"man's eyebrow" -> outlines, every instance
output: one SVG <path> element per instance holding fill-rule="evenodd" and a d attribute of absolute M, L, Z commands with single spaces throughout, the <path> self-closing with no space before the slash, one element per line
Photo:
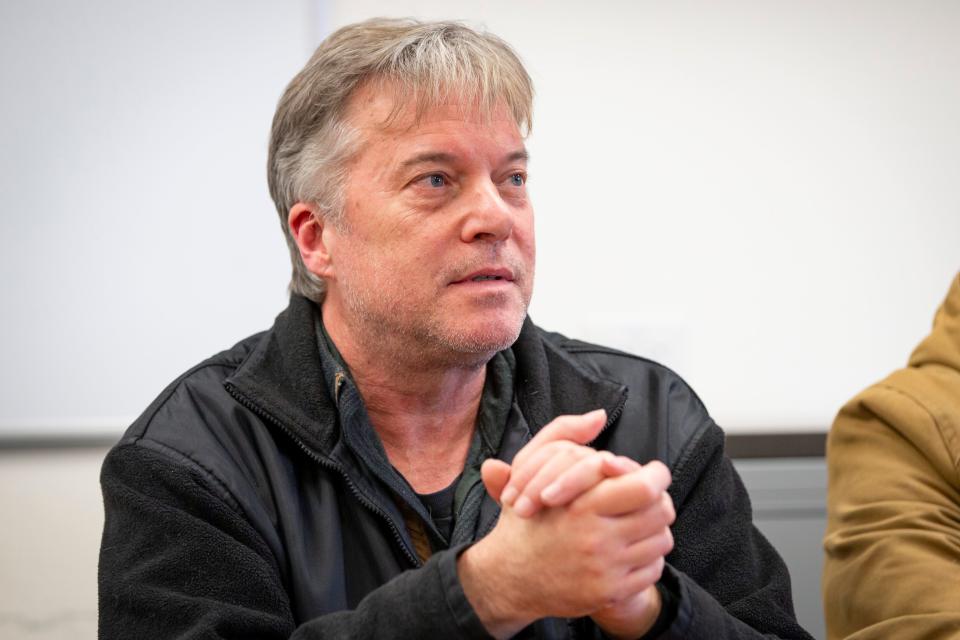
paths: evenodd
<path fill-rule="evenodd" d="M 400 166 L 401 169 L 409 168 L 417 165 L 431 163 L 453 163 L 456 157 L 452 154 L 441 152 L 425 152 L 416 155 L 403 161 Z"/>
<path fill-rule="evenodd" d="M 401 170 L 423 164 L 434 163 L 453 163 L 456 159 L 456 155 L 445 152 L 431 152 L 419 153 L 403 161 L 400 165 Z M 525 149 L 520 149 L 510 153 L 504 158 L 504 162 L 511 162 L 520 161 L 527 162 L 529 159 L 529 152 Z"/>
<path fill-rule="evenodd" d="M 524 148 L 513 152 L 507 155 L 505 159 L 506 162 L 510 162 L 519 161 L 528 162 L 530 157 L 529 152 Z"/>

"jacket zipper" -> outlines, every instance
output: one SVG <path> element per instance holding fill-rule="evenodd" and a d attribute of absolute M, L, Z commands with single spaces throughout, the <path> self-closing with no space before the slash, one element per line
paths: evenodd
<path fill-rule="evenodd" d="M 595 441 L 619 418 L 623 411 L 627 399 L 625 394 L 624 394 L 617 405 L 609 415 L 608 413 L 608 419 L 596 437 L 585 445 L 587 446 L 592 446 Z"/>
<path fill-rule="evenodd" d="M 323 467 L 336 472 L 342 476 L 352 493 L 362 505 L 380 517 L 388 526 L 405 556 L 417 567 L 423 566 L 422 562 L 408 547 L 400 532 L 388 514 L 367 498 L 356 486 L 344 469 L 338 464 L 327 458 L 322 457 L 306 444 L 280 421 L 244 396 L 233 384 L 228 382 L 225 385 L 229 393 L 246 408 L 268 422 L 276 426 L 296 443 L 301 450 L 309 457 Z"/>

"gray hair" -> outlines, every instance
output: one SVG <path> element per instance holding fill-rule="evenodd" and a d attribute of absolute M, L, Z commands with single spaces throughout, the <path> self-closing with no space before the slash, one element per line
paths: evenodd
<path fill-rule="evenodd" d="M 457 22 L 431 22 L 377 18 L 340 28 L 323 41 L 302 70 L 293 78 L 281 97 L 272 124 L 268 161 L 268 183 L 291 255 L 292 271 L 290 290 L 320 303 L 324 296 L 325 282 L 305 267 L 287 222 L 290 209 L 298 202 L 311 203 L 330 224 L 341 225 L 346 164 L 359 147 L 359 135 L 343 121 L 347 105 L 354 91 L 363 84 L 377 82 L 393 86 L 398 96 L 412 96 L 418 117 L 452 96 L 477 105 L 487 116 L 500 104 L 505 104 L 524 136 L 532 129 L 532 81 L 511 46 L 492 34 L 478 32 Z M 398 99 L 394 115 L 404 104 Z"/>

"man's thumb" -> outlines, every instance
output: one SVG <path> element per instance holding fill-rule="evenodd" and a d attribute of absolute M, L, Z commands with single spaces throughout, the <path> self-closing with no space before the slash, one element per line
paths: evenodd
<path fill-rule="evenodd" d="M 510 476 L 511 469 L 510 465 L 501 460 L 491 458 L 485 461 L 481 467 L 481 478 L 488 493 L 496 502 L 500 503 L 500 496 L 508 481 Z"/>

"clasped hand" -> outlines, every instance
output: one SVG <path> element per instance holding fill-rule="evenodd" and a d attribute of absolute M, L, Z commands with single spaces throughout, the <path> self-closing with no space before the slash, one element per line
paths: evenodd
<path fill-rule="evenodd" d="M 546 426 L 515 456 L 511 466 L 500 460 L 487 460 L 481 471 L 488 493 L 502 504 L 501 518 L 492 532 L 462 555 L 459 565 L 466 594 L 493 635 L 508 636 L 534 620 L 547 616 L 568 617 L 591 616 L 606 633 L 615 637 L 639 637 L 653 625 L 660 608 L 660 597 L 654 586 L 663 571 L 665 555 L 672 549 L 673 539 L 669 529 L 676 515 L 667 490 L 671 480 L 668 468 L 656 460 L 643 466 L 628 458 L 584 446 L 598 435 L 607 418 L 601 410 L 578 416 L 561 416 Z"/>

